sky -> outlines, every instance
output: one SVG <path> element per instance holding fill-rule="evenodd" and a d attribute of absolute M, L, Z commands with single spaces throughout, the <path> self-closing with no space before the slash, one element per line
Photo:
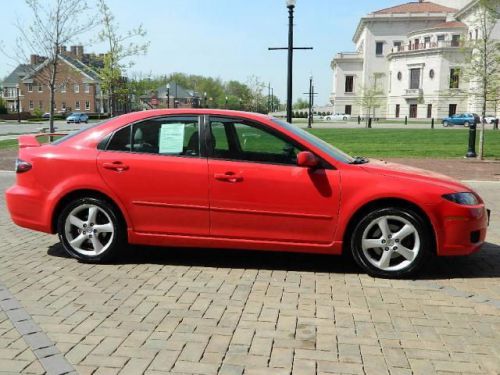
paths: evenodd
<path fill-rule="evenodd" d="M 250 76 L 258 76 L 260 80 L 270 84 L 277 96 L 284 102 L 286 97 L 287 51 L 268 51 L 268 47 L 287 47 L 288 27 L 288 13 L 285 0 L 150 0 L 146 1 L 107 0 L 123 33 L 142 24 L 148 33 L 145 39 L 151 42 L 147 55 L 134 58 L 135 64 L 128 73 L 141 72 L 146 74 L 161 75 L 178 72 L 216 77 L 226 80 L 247 81 Z M 312 51 L 295 51 L 294 56 L 294 102 L 299 98 L 307 99 L 310 74 L 314 77 L 315 90 L 318 94 L 315 103 L 319 105 L 327 104 L 332 90 L 332 71 L 330 67 L 331 60 L 337 52 L 354 50 L 352 37 L 361 17 L 373 11 L 406 2 L 403 0 L 297 0 L 294 23 L 295 47 L 314 47 Z M 0 0 L 0 9 L 9 10 L 11 17 L 4 16 L 0 42 L 6 51 L 13 51 L 18 33 L 15 24 L 18 19 L 24 24 L 29 23 L 32 17 L 23 0 Z M 84 44 L 87 51 L 99 53 L 105 52 L 105 46 L 97 44 L 87 46 L 98 30 L 96 29 L 76 38 L 74 44 Z M 0 80 L 9 74 L 17 64 L 0 52 Z M 55 0 L 39 0 L 43 3 L 49 3 Z M 94 0 L 88 0 L 89 5 L 94 5 Z"/>

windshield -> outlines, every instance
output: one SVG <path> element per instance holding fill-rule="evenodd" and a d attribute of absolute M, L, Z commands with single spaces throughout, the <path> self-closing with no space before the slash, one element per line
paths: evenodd
<path fill-rule="evenodd" d="M 272 121 L 286 129 L 317 147 L 335 159 L 342 162 L 347 163 L 351 163 L 355 161 L 354 158 L 321 139 L 302 129 L 292 125 L 282 120 L 272 117 L 271 118 Z"/>

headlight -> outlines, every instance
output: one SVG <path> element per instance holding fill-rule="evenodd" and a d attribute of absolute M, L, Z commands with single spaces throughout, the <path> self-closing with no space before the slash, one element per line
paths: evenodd
<path fill-rule="evenodd" d="M 443 195 L 443 198 L 452 202 L 462 205 L 476 205 L 481 203 L 479 199 L 474 193 L 470 192 L 459 192 L 461 193 L 456 193 Z"/>

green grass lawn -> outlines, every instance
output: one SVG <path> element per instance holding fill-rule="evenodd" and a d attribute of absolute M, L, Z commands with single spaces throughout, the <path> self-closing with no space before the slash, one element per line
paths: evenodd
<path fill-rule="evenodd" d="M 463 157 L 467 151 L 468 139 L 468 129 L 455 129 L 364 129 L 312 129 L 311 132 L 319 137 L 352 155 L 382 158 L 402 158 L 406 157 L 423 158 L 446 158 Z M 487 130 L 485 134 L 485 157 L 500 159 L 500 131 Z M 0 149 L 13 149 L 17 147 L 17 140 L 0 140 Z M 47 141 L 43 138 L 38 138 L 42 143 Z M 476 138 L 479 139 L 479 131 Z"/>
<path fill-rule="evenodd" d="M 392 129 L 311 129 L 312 133 L 348 153 L 352 155 L 372 157 L 389 157 L 402 158 L 406 157 L 425 158 L 445 158 L 462 157 L 466 154 L 468 143 L 468 129 Z M 500 131 L 487 130 L 485 134 L 485 157 L 500 159 Z M 479 130 L 476 137 L 479 141 Z"/>

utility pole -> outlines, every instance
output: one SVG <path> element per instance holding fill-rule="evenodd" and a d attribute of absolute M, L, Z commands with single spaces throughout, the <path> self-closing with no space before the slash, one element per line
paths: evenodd
<path fill-rule="evenodd" d="M 314 47 L 294 47 L 293 34 L 293 29 L 294 9 L 296 4 L 296 0 L 287 0 L 286 2 L 289 14 L 289 22 L 288 43 L 288 47 L 282 47 L 268 48 L 268 50 L 287 50 L 288 52 L 287 84 L 287 122 L 292 123 L 292 116 L 293 94 L 293 50 L 312 50 Z"/>

